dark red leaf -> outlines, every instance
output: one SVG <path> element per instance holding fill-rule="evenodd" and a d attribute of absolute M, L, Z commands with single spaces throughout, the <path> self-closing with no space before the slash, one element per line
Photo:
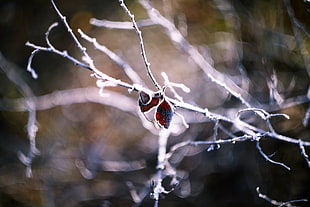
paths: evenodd
<path fill-rule="evenodd" d="M 149 94 L 143 91 L 140 91 L 139 96 L 139 104 L 141 112 L 146 112 L 150 110 L 152 108 L 158 105 L 163 97 L 162 95 L 158 93 L 154 94 L 152 98 L 151 97 Z"/>
<path fill-rule="evenodd" d="M 166 128 L 167 130 L 170 125 L 171 119 L 172 121 L 173 111 L 171 105 L 165 100 L 163 100 L 159 106 L 158 105 L 157 110 L 155 114 L 155 118 L 157 122 L 160 126 Z"/>

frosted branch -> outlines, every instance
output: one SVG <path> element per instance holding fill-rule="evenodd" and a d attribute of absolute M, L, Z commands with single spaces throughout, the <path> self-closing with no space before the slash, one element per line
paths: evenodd
<path fill-rule="evenodd" d="M 87 35 L 81 30 L 79 29 L 78 31 L 80 34 L 82 38 L 83 38 L 94 45 L 95 49 L 96 49 L 104 53 L 105 54 L 112 60 L 124 69 L 124 71 L 127 75 L 132 81 L 134 83 L 138 84 L 145 85 L 143 80 L 140 77 L 129 64 L 128 62 L 123 59 L 113 52 L 103 45 L 99 44 L 96 39 L 97 38 L 92 38 Z"/>
<path fill-rule="evenodd" d="M 285 202 L 277 201 L 260 192 L 260 188 L 258 187 L 257 186 L 256 190 L 259 197 L 265 200 L 271 204 L 275 206 L 282 207 L 282 206 L 293 207 L 298 207 L 294 205 L 292 205 L 293 203 L 304 202 L 308 202 L 308 200 L 306 199 L 301 199 L 293 200 Z"/>
<path fill-rule="evenodd" d="M 145 48 L 143 39 L 142 34 L 142 33 L 139 28 L 135 20 L 134 16 L 130 11 L 125 4 L 123 0 L 119 0 L 120 5 L 124 10 L 130 18 L 132 22 L 134 28 L 138 36 L 139 40 L 139 42 L 141 50 L 141 54 L 143 58 L 147 72 L 147 73 L 151 79 L 157 89 L 160 90 L 161 88 L 161 87 L 156 80 L 153 74 L 152 73 L 150 66 L 150 64 L 147 58 Z"/>
<path fill-rule="evenodd" d="M 269 156 L 266 155 L 263 151 L 260 145 L 259 139 L 258 141 L 257 139 L 256 146 L 259 152 L 266 160 L 267 161 L 277 165 L 279 165 L 287 169 L 287 170 L 291 170 L 289 169 L 291 168 L 286 165 L 280 162 L 275 161 L 270 159 Z"/>
<path fill-rule="evenodd" d="M 31 169 L 32 162 L 35 156 L 39 154 L 39 150 L 36 147 L 36 136 L 38 129 L 36 121 L 36 110 L 37 110 L 35 102 L 33 97 L 33 93 L 31 89 L 28 85 L 20 76 L 17 72 L 16 67 L 18 67 L 9 62 L 3 57 L 1 53 L 0 54 L 0 67 L 6 75 L 18 88 L 21 93 L 24 97 L 27 97 L 27 101 L 24 103 L 26 107 L 26 111 L 28 111 L 28 115 L 27 128 L 26 126 L 29 143 L 29 151 L 27 155 L 26 155 L 21 152 L 19 152 L 18 156 L 20 160 L 26 167 L 26 176 L 31 178 L 32 174 L 32 167 Z M 33 70 L 32 73 L 34 73 Z"/>
<path fill-rule="evenodd" d="M 182 35 L 180 31 L 175 27 L 175 25 L 159 13 L 159 11 L 152 7 L 149 1 L 145 0 L 139 0 L 140 4 L 145 8 L 151 20 L 156 24 L 160 25 L 166 29 L 166 33 L 173 43 L 175 43 L 181 50 L 189 55 L 192 59 L 205 73 L 212 81 L 226 89 L 230 93 L 238 99 L 249 108 L 251 106 L 250 102 L 256 102 L 248 93 L 239 87 L 230 79 L 225 75 L 219 72 L 212 67 L 195 47 L 190 44 Z"/>
<path fill-rule="evenodd" d="M 310 163 L 308 154 L 306 152 L 304 145 L 303 145 L 301 140 L 299 140 L 300 142 L 299 143 L 299 147 L 301 151 L 301 153 L 307 163 L 307 165 L 310 169 Z"/>
<path fill-rule="evenodd" d="M 132 22 L 121 22 L 104 20 L 100 20 L 93 18 L 91 19 L 90 20 L 90 24 L 95 25 L 93 26 L 108 28 L 115 29 L 119 29 L 132 30 L 133 28 Z M 144 20 L 138 21 L 136 23 L 138 28 L 150 26 L 153 26 L 154 24 L 152 20 L 148 19 Z"/>

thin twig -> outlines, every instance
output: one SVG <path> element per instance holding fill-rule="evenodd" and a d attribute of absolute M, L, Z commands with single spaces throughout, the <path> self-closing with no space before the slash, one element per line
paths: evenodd
<path fill-rule="evenodd" d="M 36 79 L 38 76 L 35 71 L 31 66 L 34 57 L 37 53 L 42 51 L 47 52 L 49 52 L 57 54 L 71 61 L 75 64 L 80 66 L 91 71 L 93 70 L 87 65 L 81 62 L 73 57 L 69 55 L 67 51 L 59 51 L 59 50 L 54 48 L 48 47 L 39 46 L 29 42 L 28 43 L 27 41 L 25 45 L 31 47 L 35 49 L 31 54 L 31 55 L 28 60 L 27 70 L 32 73 L 33 78 Z"/>
<path fill-rule="evenodd" d="M 32 52 L 29 58 L 28 57 L 27 71 L 31 73 L 33 79 L 37 79 L 38 78 L 38 74 L 36 72 L 31 66 L 31 65 L 33 61 L 34 56 L 39 52 L 41 51 L 40 49 L 36 49 L 33 51 Z M 28 42 L 27 41 L 26 46 L 31 46 L 27 44 L 32 44 Z"/>
<path fill-rule="evenodd" d="M 66 17 L 61 14 L 60 10 L 59 10 L 54 2 L 54 0 L 51 0 L 52 5 L 54 9 L 62 21 L 68 32 L 71 36 L 74 41 L 74 42 L 80 50 L 82 52 L 84 61 L 88 64 L 90 69 L 98 76 L 104 80 L 108 80 L 111 81 L 111 77 L 108 76 L 100 71 L 95 67 L 93 59 L 89 56 L 87 52 L 85 47 L 82 46 L 82 45 L 74 34 L 66 19 Z M 113 79 L 112 81 L 114 81 Z"/>
<path fill-rule="evenodd" d="M 21 98 L 19 99 L 10 99 L 0 100 L 0 110 L 11 111 L 16 111 L 20 112 L 23 111 L 27 111 L 32 108 L 27 104 L 32 100 L 36 107 L 37 111 L 51 109 L 58 106 L 69 105 L 79 103 L 84 103 L 89 102 L 101 104 L 113 107 L 132 114 L 137 116 L 137 105 L 136 100 L 133 99 L 121 94 L 107 89 L 106 91 L 111 98 L 102 98 L 98 93 L 98 88 L 94 87 L 87 88 L 79 88 L 57 91 L 47 94 L 41 96 Z"/>
<path fill-rule="evenodd" d="M 50 26 L 45 34 L 45 39 L 47 44 L 50 48 L 55 49 L 53 45 L 51 43 L 49 39 L 49 35 L 52 29 L 58 26 L 58 22 L 56 22 L 51 25 Z"/>
<path fill-rule="evenodd" d="M 39 154 L 39 151 L 36 146 L 36 134 L 38 130 L 38 127 L 36 121 L 36 104 L 33 97 L 33 93 L 31 89 L 28 85 L 20 76 L 17 72 L 16 67 L 18 67 L 9 62 L 3 57 L 1 53 L 0 54 L 0 68 L 6 75 L 18 88 L 18 89 L 24 97 L 27 97 L 27 102 L 26 100 L 25 105 L 27 109 L 24 111 L 28 111 L 28 115 L 27 128 L 26 126 L 29 142 L 29 151 L 27 155 L 26 155 L 21 152 L 19 152 L 18 156 L 21 162 L 25 165 L 26 165 L 26 176 L 31 178 L 32 174 L 32 169 L 31 167 L 34 157 Z M 33 75 L 36 73 L 32 71 Z"/>
<path fill-rule="evenodd" d="M 28 62 L 27 69 L 34 75 L 32 76 L 36 75 L 36 74 L 34 70 L 31 66 L 33 59 L 34 55 L 41 51 L 50 52 L 57 54 L 71 61 L 75 64 L 87 69 L 93 72 L 98 79 L 107 81 L 111 82 L 115 85 L 121 86 L 126 88 L 129 89 L 135 89 L 133 85 L 124 82 L 111 77 L 105 74 L 100 71 L 91 63 L 91 67 L 85 64 L 73 57 L 69 55 L 67 51 L 61 51 L 55 48 L 50 42 L 48 36 L 53 28 L 57 26 L 58 25 L 54 23 L 49 27 L 47 32 L 46 33 L 46 40 L 49 47 L 45 47 L 39 46 L 29 42 L 26 42 L 26 45 L 35 49 L 32 53 L 28 60 Z M 86 54 L 88 52 L 84 51 L 85 55 Z M 69 28 L 70 28 L 68 24 L 66 24 Z"/>
<path fill-rule="evenodd" d="M 306 34 L 309 39 L 310 37 L 310 33 L 303 24 L 296 19 L 294 15 L 294 12 L 290 4 L 290 1 L 286 0 L 284 0 L 287 11 L 290 18 L 293 24 L 300 29 Z"/>
<path fill-rule="evenodd" d="M 164 193 L 169 193 L 169 191 L 166 191 L 162 185 L 163 177 L 163 171 L 165 167 L 166 155 L 167 142 L 171 132 L 170 131 L 166 129 L 162 129 L 159 135 L 158 148 L 157 166 L 156 169 L 157 169 L 156 180 L 154 184 L 153 192 L 151 196 L 155 200 L 154 207 L 157 207 L 158 205 L 159 199 L 161 194 Z"/>
<path fill-rule="evenodd" d="M 159 85 L 151 71 L 150 64 L 147 58 L 145 48 L 143 39 L 141 30 L 139 29 L 134 17 L 134 16 L 130 11 L 125 4 L 123 0 L 119 0 L 120 5 L 124 10 L 130 18 L 132 22 L 134 28 L 138 36 L 141 50 L 141 54 L 143 58 L 147 72 L 147 73 L 151 79 L 153 83 L 157 89 L 157 90 L 161 90 L 161 86 Z"/>
<path fill-rule="evenodd" d="M 292 26 L 296 43 L 298 48 L 299 48 L 300 52 L 302 58 L 309 77 L 310 77 L 310 60 L 307 49 L 305 45 L 301 39 L 301 34 L 298 28 L 302 30 L 307 36 L 308 38 L 310 37 L 310 33 L 308 31 L 295 17 L 294 12 L 291 6 L 290 1 L 291 0 L 284 0 L 284 4 L 286 8 L 288 14 L 293 25 Z"/>
<path fill-rule="evenodd" d="M 55 0 L 51 0 L 52 5 L 54 9 L 58 15 L 61 19 L 64 25 L 67 29 L 68 32 L 71 36 L 77 46 L 83 54 L 85 59 L 85 61 L 90 67 L 94 72 L 98 72 L 95 66 L 94 65 L 93 61 L 90 57 L 86 51 L 86 48 L 82 46 L 78 39 L 77 38 L 74 34 L 72 30 L 67 21 L 65 16 L 63 16 L 57 7 L 54 1 Z"/>
<path fill-rule="evenodd" d="M 96 39 L 97 38 L 92 38 L 84 33 L 83 31 L 79 29 L 78 31 L 83 39 L 84 39 L 93 44 L 95 48 L 104 53 L 112 60 L 116 63 L 123 68 L 128 77 L 130 78 L 132 82 L 138 84 L 145 85 L 144 81 L 140 78 L 140 77 L 129 64 L 128 62 L 123 59 L 113 52 L 103 45 L 99 44 Z"/>
<path fill-rule="evenodd" d="M 133 88 L 133 86 L 123 82 L 119 80 L 117 80 L 105 74 L 100 71 L 95 67 L 93 59 L 89 56 L 86 50 L 86 48 L 82 46 L 82 45 L 74 34 L 66 19 L 66 17 L 61 14 L 61 13 L 54 2 L 54 0 L 51 0 L 53 7 L 56 12 L 61 19 L 67 30 L 73 39 L 75 43 L 80 50 L 84 56 L 85 63 L 86 62 L 89 66 L 90 70 L 92 70 L 99 80 L 100 79 L 104 80 L 109 81 L 117 85 L 131 89 Z M 53 48 L 50 49 L 53 50 Z"/>
<path fill-rule="evenodd" d="M 95 18 L 91 18 L 93 19 L 90 19 L 90 24 L 95 25 L 93 26 L 108 28 L 116 29 L 120 29 L 129 30 L 134 29 L 132 23 L 133 22 L 120 22 L 104 20 L 99 20 Z M 151 26 L 155 25 L 153 21 L 150 19 L 145 19 L 147 20 L 136 21 L 137 27 L 139 28 L 144 27 Z"/>
<path fill-rule="evenodd" d="M 258 187 L 257 186 L 256 190 L 259 197 L 265 200 L 271 204 L 279 207 L 285 206 L 290 207 L 298 207 L 294 205 L 292 205 L 292 203 L 303 202 L 308 202 L 308 200 L 306 199 L 301 199 L 293 200 L 285 202 L 277 201 L 260 192 L 260 188 Z"/>
<path fill-rule="evenodd" d="M 230 144 L 234 144 L 238 142 L 242 142 L 253 139 L 253 137 L 248 135 L 244 135 L 242 136 L 236 137 L 229 139 L 222 139 L 206 141 L 193 141 L 189 140 L 178 143 L 171 147 L 169 152 L 166 154 L 166 158 L 167 160 L 170 159 L 175 152 L 176 151 L 181 148 L 187 146 L 192 146 L 207 145 L 211 145 Z"/>
<path fill-rule="evenodd" d="M 304 145 L 303 145 L 301 140 L 299 140 L 300 142 L 299 143 L 299 147 L 301 151 L 301 153 L 306 161 L 309 168 L 310 168 L 310 162 L 308 154 L 306 152 Z"/>
<path fill-rule="evenodd" d="M 265 161 L 268 161 L 274 164 L 279 165 L 287 169 L 288 170 L 290 170 L 290 167 L 289 167 L 283 163 L 272 160 L 264 153 L 260 145 L 260 141 L 258 139 L 256 142 L 256 147 L 261 155 L 267 160 Z"/>
<path fill-rule="evenodd" d="M 140 4 L 145 8 L 149 16 L 154 23 L 160 25 L 166 29 L 166 33 L 172 41 L 176 44 L 181 48 L 183 52 L 187 53 L 193 60 L 205 73 L 212 81 L 221 86 L 248 107 L 252 107 L 251 106 L 250 102 L 257 104 L 254 98 L 251 97 L 250 94 L 239 87 L 230 79 L 225 75 L 219 72 L 212 67 L 209 62 L 205 60 L 205 59 L 197 49 L 193 46 L 183 37 L 181 33 L 175 26 L 175 25 L 159 13 L 159 11 L 152 7 L 149 1 L 145 0 L 139 0 Z"/>

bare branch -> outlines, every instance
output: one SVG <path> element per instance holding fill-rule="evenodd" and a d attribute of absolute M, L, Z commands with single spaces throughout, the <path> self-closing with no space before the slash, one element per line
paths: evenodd
<path fill-rule="evenodd" d="M 309 168 L 310 168 L 310 164 L 309 157 L 306 152 L 304 145 L 303 145 L 301 140 L 299 140 L 300 142 L 299 143 L 299 147 L 301 151 L 301 153 L 306 161 Z"/>
<path fill-rule="evenodd" d="M 284 3 L 288 14 L 293 25 L 292 26 L 295 38 L 296 43 L 300 51 L 301 56 L 303 60 L 305 68 L 306 68 L 309 78 L 310 76 L 310 62 L 309 53 L 306 46 L 303 42 L 301 38 L 301 34 L 299 30 L 297 29 L 300 29 L 306 34 L 309 39 L 310 35 L 310 34 L 308 30 L 295 18 L 294 13 L 289 0 L 284 0 Z"/>
<path fill-rule="evenodd" d="M 281 105 L 283 102 L 284 101 L 279 92 L 277 89 L 278 79 L 276 74 L 274 70 L 273 70 L 270 76 L 270 77 L 267 78 L 267 84 L 269 88 L 269 97 L 270 101 L 269 101 L 271 105 L 274 105 L 274 101 L 275 102 L 279 105 Z"/>
<path fill-rule="evenodd" d="M 53 45 L 51 43 L 49 39 L 49 35 L 51 31 L 53 28 L 58 26 L 58 22 L 56 22 L 51 25 L 50 26 L 45 34 L 45 36 L 46 42 L 49 47 L 53 49 L 55 49 Z"/>
<path fill-rule="evenodd" d="M 306 199 L 301 199 L 293 200 L 285 202 L 277 201 L 271 198 L 266 195 L 265 195 L 260 192 L 260 188 L 258 187 L 257 186 L 256 190 L 259 197 L 265 200 L 271 204 L 276 206 L 283 207 L 281 206 L 294 207 L 298 207 L 294 205 L 292 205 L 292 203 L 303 202 L 308 202 L 308 200 Z"/>
<path fill-rule="evenodd" d="M 58 15 L 61 19 L 64 25 L 67 29 L 68 32 L 71 36 L 77 46 L 83 54 L 85 59 L 85 61 L 90 67 L 93 71 L 99 74 L 100 74 L 100 70 L 99 72 L 94 65 L 92 58 L 90 58 L 90 57 L 86 51 L 86 48 L 82 46 L 78 39 L 77 38 L 74 34 L 71 28 L 67 22 L 66 17 L 62 15 L 58 8 L 57 7 L 54 1 L 55 0 L 51 0 L 52 5 L 54 9 Z"/>
<path fill-rule="evenodd" d="M 284 0 L 287 11 L 290 18 L 293 24 L 300 29 L 306 34 L 309 39 L 310 37 L 310 33 L 302 23 L 301 23 L 295 18 L 294 13 L 294 12 L 291 6 L 290 1 L 286 0 Z"/>
<path fill-rule="evenodd" d="M 159 198 L 162 193 L 169 193 L 169 191 L 166 191 L 162 185 L 163 177 L 163 171 L 165 167 L 166 155 L 167 142 L 171 132 L 169 130 L 163 129 L 162 129 L 159 135 L 158 151 L 157 164 L 156 170 L 157 168 L 156 180 L 154 184 L 155 185 L 153 189 L 152 197 L 155 201 L 154 207 L 156 207 L 158 206 Z"/>
<path fill-rule="evenodd" d="M 46 33 L 46 40 L 49 47 L 44 47 L 33 44 L 29 42 L 26 42 L 26 45 L 35 49 L 29 58 L 27 67 L 30 72 L 34 75 L 36 75 L 34 71 L 31 66 L 34 55 L 41 51 L 49 52 L 57 54 L 71 61 L 75 64 L 94 72 L 94 76 L 98 79 L 107 81 L 112 82 L 116 85 L 127 88 L 127 89 L 131 89 L 135 90 L 134 86 L 117 79 L 111 77 L 100 71 L 93 65 L 93 61 L 91 61 L 91 66 L 89 66 L 85 64 L 73 57 L 69 55 L 67 51 L 60 51 L 54 47 L 52 45 L 49 40 L 48 36 L 50 32 L 57 24 L 55 24 L 55 23 L 51 25 Z M 84 50 L 84 53 L 87 54 L 86 50 Z M 66 25 L 69 27 L 68 23 Z"/>
<path fill-rule="evenodd" d="M 190 146 L 207 145 L 211 145 L 230 144 L 234 144 L 238 142 L 242 142 L 253 139 L 253 137 L 248 135 L 243 135 L 245 136 L 236 137 L 229 139 L 222 139 L 206 141 L 190 141 L 192 140 L 185 141 L 178 143 L 171 147 L 169 152 L 166 154 L 166 158 L 167 160 L 170 159 L 173 154 L 179 149 L 186 146 Z"/>
<path fill-rule="evenodd" d="M 33 51 L 32 52 L 28 60 L 27 69 L 27 71 L 31 73 L 32 77 L 32 78 L 37 79 L 38 77 L 37 73 L 35 71 L 31 66 L 33 59 L 33 58 L 37 52 L 38 53 L 40 50 L 41 49 L 36 49 Z M 28 43 L 27 41 L 26 46 Z"/>
<path fill-rule="evenodd" d="M 264 120 L 265 120 L 268 127 L 271 133 L 276 134 L 275 130 L 274 130 L 272 125 L 270 121 L 271 118 L 277 116 L 282 116 L 286 118 L 287 119 L 289 119 L 289 116 L 285 114 L 271 114 L 266 111 L 262 109 L 254 108 L 246 108 L 248 109 L 243 109 L 238 111 L 238 116 L 240 116 L 240 113 L 247 111 L 252 111 L 259 116 Z"/>
<path fill-rule="evenodd" d="M 33 93 L 31 89 L 28 85 L 20 76 L 17 72 L 16 67 L 18 67 L 9 62 L 3 57 L 1 53 L 0 54 L 0 68 L 12 82 L 16 85 L 23 96 L 28 98 L 28 99 L 25 103 L 28 113 L 27 131 L 29 142 L 29 151 L 27 155 L 25 155 L 21 152 L 19 152 L 19 158 L 22 163 L 27 166 L 26 171 L 27 178 L 32 176 L 32 172 L 31 165 L 33 160 L 35 156 L 39 154 L 39 150 L 36 147 L 36 134 L 38 130 L 37 124 L 36 121 L 36 106 L 35 102 L 33 98 Z M 35 75 L 35 71 L 32 71 L 32 74 Z"/>
<path fill-rule="evenodd" d="M 119 93 L 108 90 L 107 91 L 111 98 L 102 98 L 98 93 L 98 88 L 94 87 L 89 88 L 79 88 L 67 90 L 60 91 L 56 91 L 52 93 L 40 96 L 27 98 L 15 99 L 11 100 L 7 99 L 2 101 L 8 104 L 0 104 L 2 108 L 0 108 L 1 110 L 14 111 L 25 111 L 29 110 L 28 101 L 32 100 L 36 106 L 36 110 L 46 110 L 55 107 L 64 105 L 68 105 L 76 103 L 83 103 L 90 102 L 102 104 L 110 106 L 132 114 L 137 116 L 137 105 L 136 101 L 130 98 Z M 8 106 L 5 109 L 4 105 Z"/>
<path fill-rule="evenodd" d="M 121 29 L 130 30 L 134 29 L 132 23 L 133 22 L 120 22 L 104 20 L 99 20 L 95 18 L 91 18 L 93 19 L 90 19 L 90 24 L 94 25 L 94 26 L 107 28 L 116 29 Z M 136 23 L 138 28 L 144 27 L 151 26 L 155 25 L 153 21 L 151 19 L 147 19 L 145 20 L 137 21 Z"/>
<path fill-rule="evenodd" d="M 79 29 L 78 31 L 80 34 L 82 38 L 83 38 L 94 45 L 95 48 L 104 53 L 108 56 L 116 63 L 123 68 L 128 77 L 133 81 L 131 82 L 138 84 L 145 85 L 143 80 L 140 77 L 129 64 L 129 63 L 124 60 L 116 54 L 103 45 L 99 44 L 96 39 L 97 38 L 92 38 L 87 35 L 81 30 Z"/>
<path fill-rule="evenodd" d="M 289 167 L 284 164 L 280 162 L 276 162 L 276 161 L 270 159 L 263 151 L 260 145 L 260 141 L 258 139 L 256 142 L 256 147 L 260 153 L 266 160 L 267 161 L 268 161 L 274 164 L 279 165 L 287 169 L 288 170 L 290 170 L 290 167 Z"/>
<path fill-rule="evenodd" d="M 248 107 L 252 107 L 251 106 L 250 102 L 257 104 L 255 100 L 245 91 L 239 87 L 230 79 L 225 75 L 219 72 L 212 67 L 205 59 L 196 48 L 189 43 L 182 35 L 172 22 L 171 22 L 159 13 L 159 11 L 152 7 L 149 1 L 145 0 L 139 0 L 140 4 L 145 8 L 149 16 L 154 23 L 160 25 L 166 29 L 166 33 L 170 38 L 173 42 L 181 48 L 183 52 L 187 53 L 193 60 L 205 73 L 210 79 L 220 86 L 221 86 Z"/>
<path fill-rule="evenodd" d="M 165 82 L 165 87 L 168 87 L 171 91 L 176 99 L 182 102 L 183 100 L 182 96 L 178 95 L 179 94 L 175 91 L 174 87 L 179 88 L 181 88 L 184 92 L 188 93 L 190 92 L 190 88 L 189 88 L 185 85 L 180 83 L 176 83 L 170 82 L 170 81 L 167 74 L 164 72 L 161 73 L 161 74 Z"/>
<path fill-rule="evenodd" d="M 161 86 L 159 85 L 151 71 L 150 64 L 147 58 L 144 44 L 143 40 L 142 33 L 139 29 L 134 17 L 133 13 L 132 15 L 131 13 L 125 4 L 123 0 L 119 0 L 120 5 L 124 10 L 130 18 L 132 22 L 134 28 L 138 36 L 141 50 L 141 54 L 143 58 L 147 72 L 147 73 L 151 79 L 155 86 L 158 90 L 161 90 Z"/>
<path fill-rule="evenodd" d="M 35 55 L 39 52 L 43 51 L 45 52 L 49 52 L 57 54 L 73 62 L 73 63 L 89 70 L 92 71 L 92 70 L 90 67 L 83 63 L 73 57 L 69 55 L 67 51 L 60 51 L 54 48 L 46 47 L 39 46 L 29 42 L 25 42 L 27 43 L 24 45 L 31 47 L 35 49 L 31 54 L 31 55 L 28 60 L 28 63 L 27 70 L 32 73 L 33 78 L 35 78 L 35 80 L 38 76 L 35 71 L 31 66 L 33 59 L 34 55 Z"/>

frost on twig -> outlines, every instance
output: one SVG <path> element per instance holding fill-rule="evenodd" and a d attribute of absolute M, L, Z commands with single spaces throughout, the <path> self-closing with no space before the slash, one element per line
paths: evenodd
<path fill-rule="evenodd" d="M 148 26 L 153 23 L 153 25 L 159 25 L 166 29 L 166 33 L 171 40 L 184 52 L 188 54 L 193 60 L 205 73 L 209 78 L 217 84 L 221 86 L 230 93 L 237 98 L 244 104 L 250 108 L 252 102 L 256 104 L 256 101 L 248 93 L 238 86 L 228 77 L 215 70 L 206 60 L 197 49 L 193 46 L 185 39 L 181 33 L 175 26 L 175 25 L 159 13 L 156 9 L 151 6 L 149 1 L 139 0 L 140 4 L 145 8 L 150 18 L 151 19 L 143 20 L 149 23 L 146 25 L 140 23 L 140 27 L 144 26 Z M 130 12 L 127 7 L 123 7 L 125 5 L 123 1 L 120 1 L 121 5 L 130 17 L 133 23 L 133 27 L 136 31 L 138 35 L 140 40 L 140 44 L 142 51 L 142 55 L 144 59 L 148 72 L 155 85 L 159 86 L 151 73 L 149 73 L 150 69 L 149 64 L 146 58 L 143 40 L 142 37 L 141 32 L 139 29 L 138 22 L 135 21 L 134 16 Z M 93 25 L 110 28 L 118 28 L 117 24 L 118 22 L 111 23 L 111 21 L 106 22 L 105 20 L 94 20 L 94 19 L 90 21 Z M 127 25 L 121 29 L 133 29 L 128 26 L 128 22 L 125 22 L 124 25 Z"/>
<path fill-rule="evenodd" d="M 80 34 L 82 38 L 83 38 L 94 45 L 95 48 L 104 53 L 108 56 L 116 63 L 123 68 L 124 71 L 131 80 L 132 82 L 136 84 L 145 85 L 143 80 L 140 77 L 129 64 L 128 62 L 127 62 L 116 54 L 103 45 L 99 44 L 96 39 L 97 38 L 92 38 L 87 35 L 81 30 L 79 29 L 78 31 Z"/>
<path fill-rule="evenodd" d="M 90 20 L 90 24 L 91 24 L 98 27 L 102 27 L 114 29 L 123 29 L 127 30 L 134 29 L 133 26 L 132 22 L 120 22 L 104 20 L 100 20 L 93 18 L 91 19 Z M 154 22 L 150 19 L 148 19 L 146 20 L 137 21 L 136 23 L 138 28 L 150 26 L 153 26 L 154 24 Z"/>
<path fill-rule="evenodd" d="M 170 131 L 165 129 L 162 129 L 159 135 L 158 144 L 158 152 L 157 163 L 156 170 L 157 168 L 156 179 L 154 182 L 154 185 L 152 195 L 151 194 L 152 197 L 155 201 L 154 207 L 157 207 L 158 205 L 159 200 L 160 196 L 162 193 L 166 194 L 170 192 L 171 191 L 164 190 L 166 189 L 162 186 L 163 176 L 163 172 L 165 168 L 166 164 L 165 165 L 166 157 L 166 152 L 167 142 L 170 135 Z"/>
<path fill-rule="evenodd" d="M 85 61 L 94 72 L 98 72 L 94 64 L 93 60 L 88 54 L 85 47 L 83 47 L 77 38 L 74 34 L 66 19 L 66 17 L 61 14 L 61 13 L 54 2 L 54 0 L 51 0 L 52 5 L 54 9 L 58 15 L 61 19 L 64 25 L 67 29 L 68 32 L 71 36 L 77 46 L 80 50 L 84 56 L 83 58 Z"/>
<path fill-rule="evenodd" d="M 167 74 L 164 72 L 161 73 L 163 78 L 164 78 L 165 86 L 166 87 L 168 87 L 171 91 L 176 99 L 182 102 L 183 102 L 183 100 L 182 96 L 181 96 L 176 92 L 175 88 L 179 88 L 183 90 L 183 92 L 188 93 L 190 92 L 190 88 L 189 88 L 184 84 L 180 83 L 176 83 L 170 82 L 170 81 Z"/>
<path fill-rule="evenodd" d="M 31 167 L 34 157 L 40 153 L 36 146 L 36 136 L 38 129 L 36 117 L 36 112 L 37 108 L 36 104 L 34 100 L 34 95 L 31 89 L 28 85 L 20 76 L 17 72 L 16 66 L 9 62 L 3 57 L 0 52 L 0 67 L 10 80 L 16 85 L 23 96 L 27 98 L 27 101 L 25 102 L 26 110 L 24 111 L 28 111 L 28 115 L 27 126 L 26 128 L 29 141 L 29 151 L 26 155 L 21 152 L 17 153 L 20 160 L 26 167 L 26 176 L 31 178 L 32 174 L 32 169 Z M 31 71 L 33 76 L 36 72 Z"/>
<path fill-rule="evenodd" d="M 143 58 L 147 72 L 147 73 L 151 79 L 153 83 L 157 89 L 158 90 L 162 89 L 161 88 L 161 87 L 156 80 L 151 70 L 149 61 L 148 60 L 146 54 L 144 43 L 142 35 L 142 33 L 138 27 L 138 26 L 135 20 L 134 16 L 127 7 L 123 0 L 119 0 L 120 5 L 124 10 L 130 18 L 132 22 L 133 27 L 135 30 L 138 36 L 141 50 L 141 54 Z"/>
<path fill-rule="evenodd" d="M 293 30 L 296 43 L 302 57 L 304 66 L 305 66 L 307 73 L 308 77 L 310 77 L 310 60 L 309 55 L 307 51 L 307 47 L 305 42 L 301 39 L 303 34 L 309 39 L 310 37 L 310 33 L 304 25 L 299 21 L 297 19 L 295 16 L 291 3 L 289 0 L 284 0 L 284 4 L 287 11 L 287 13 L 292 23 L 292 28 Z M 309 118 L 310 106 L 309 106 L 303 120 L 303 126 L 307 126 Z M 310 89 L 308 87 L 308 93 L 307 97 L 309 101 L 309 93 Z M 299 32 L 302 31 L 303 33 Z"/>
<path fill-rule="evenodd" d="M 210 65 L 197 49 L 188 42 L 183 36 L 180 31 L 176 28 L 174 24 L 163 16 L 161 15 L 159 11 L 152 7 L 150 2 L 145 0 L 139 0 L 140 4 L 145 8 L 151 20 L 156 24 L 160 25 L 166 29 L 166 33 L 174 43 L 178 45 L 182 50 L 184 52 L 188 54 L 192 59 L 205 73 L 212 81 L 221 86 L 248 107 L 250 107 L 252 103 L 256 102 L 248 93 L 239 87 L 228 77 L 222 74 L 216 70 Z"/>
<path fill-rule="evenodd" d="M 30 72 L 34 73 L 34 71 L 31 67 L 31 65 L 34 55 L 41 51 L 49 52 L 57 54 L 71 61 L 75 64 L 87 69 L 93 72 L 96 78 L 107 81 L 112 82 L 116 85 L 121 86 L 127 88 L 132 88 L 132 85 L 129 84 L 116 79 L 111 77 L 100 71 L 95 67 L 94 62 L 90 56 L 88 54 L 85 47 L 83 47 L 77 38 L 72 31 L 72 30 L 66 20 L 66 17 L 62 15 L 56 6 L 53 0 L 51 0 L 53 6 L 55 10 L 63 22 L 74 41 L 82 53 L 84 55 L 83 60 L 85 60 L 87 64 L 84 63 L 69 55 L 67 51 L 61 51 L 57 49 L 53 46 L 49 40 L 49 35 L 52 29 L 58 25 L 58 24 L 55 23 L 51 25 L 46 33 L 46 40 L 48 47 L 46 47 L 38 46 L 29 42 L 26 43 L 26 45 L 35 49 L 29 58 L 27 68 L 29 68 Z"/>
<path fill-rule="evenodd" d="M 266 160 L 267 161 L 274 164 L 279 165 L 283 167 L 288 170 L 290 170 L 290 167 L 289 167 L 283 163 L 275 161 L 269 158 L 269 156 L 264 153 L 260 145 L 260 141 L 258 139 L 256 142 L 256 146 L 259 152 Z"/>
<path fill-rule="evenodd" d="M 265 200 L 271 204 L 275 206 L 282 207 L 282 206 L 291 207 L 299 207 L 295 205 L 293 205 L 293 203 L 308 202 L 308 200 L 306 199 L 302 199 L 292 200 L 284 202 L 280 201 L 277 201 L 260 192 L 260 188 L 258 187 L 257 186 L 256 191 L 259 197 Z"/>
<path fill-rule="evenodd" d="M 308 154 L 307 154 L 304 146 L 301 139 L 300 141 L 299 139 L 299 147 L 301 151 L 301 154 L 304 158 L 307 163 L 307 165 L 310 169 L 310 162 Z"/>

